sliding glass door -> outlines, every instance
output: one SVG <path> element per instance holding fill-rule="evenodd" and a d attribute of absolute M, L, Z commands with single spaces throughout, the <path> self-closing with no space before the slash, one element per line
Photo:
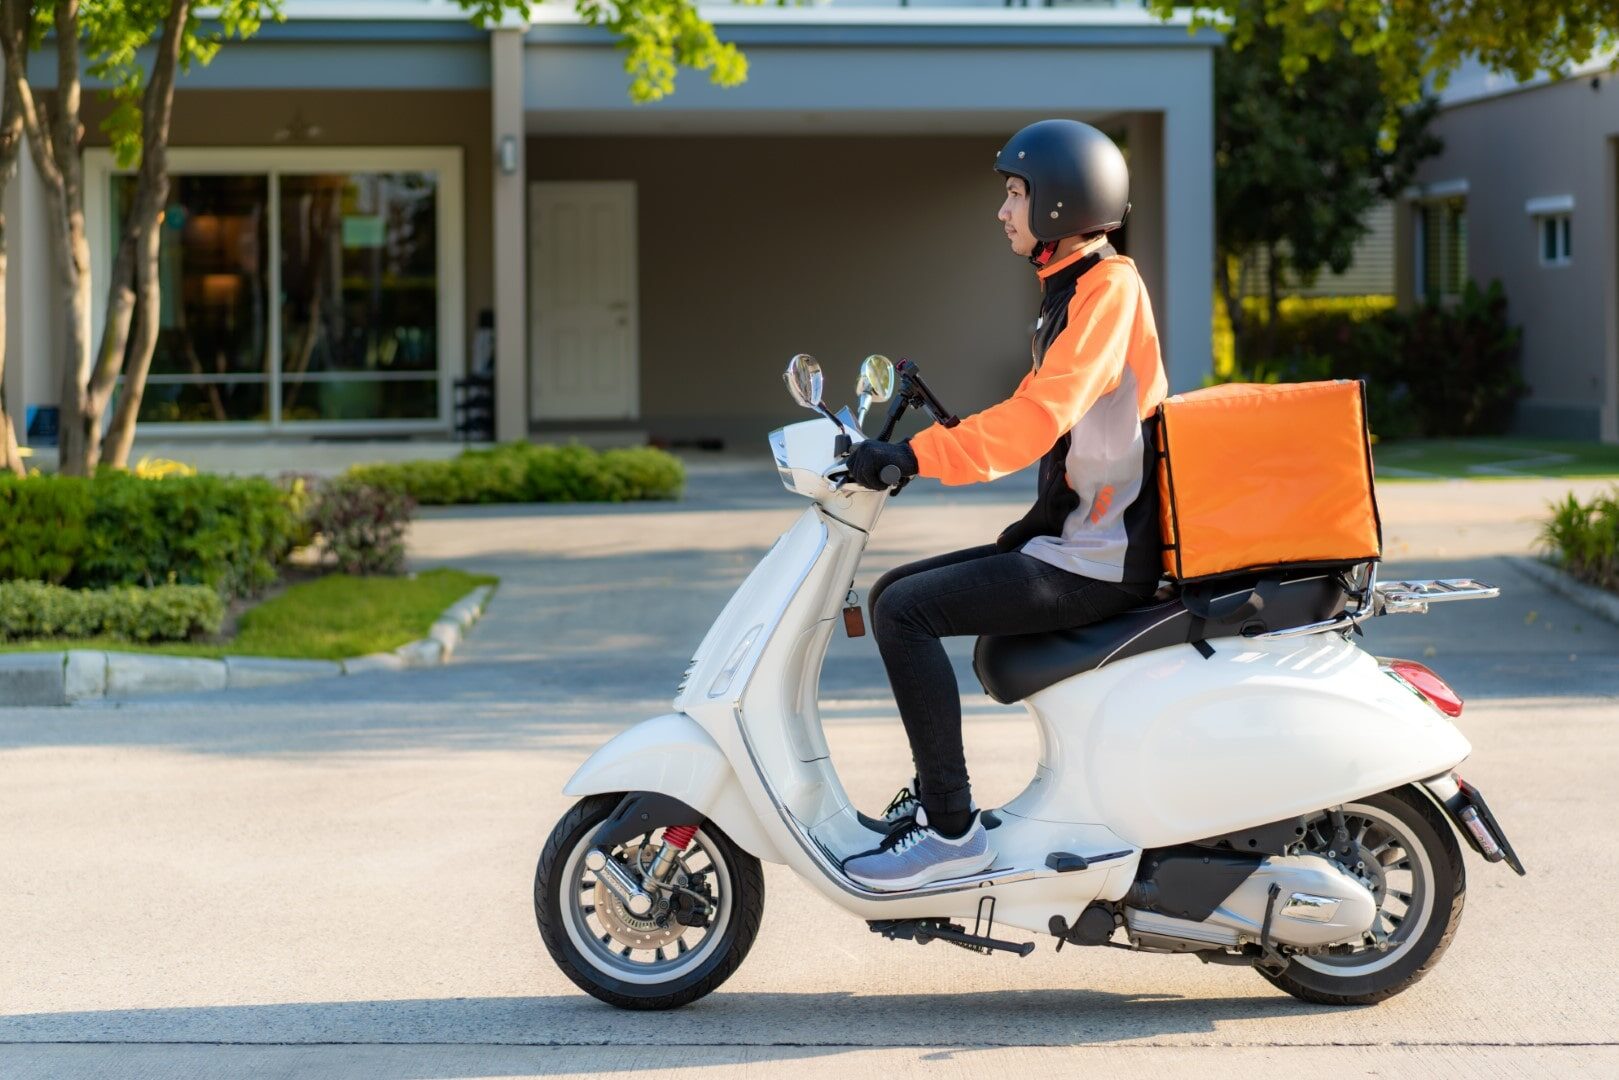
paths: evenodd
<path fill-rule="evenodd" d="M 144 425 L 197 430 L 208 423 L 253 430 L 406 431 L 447 427 L 446 385 L 462 368 L 460 152 L 456 151 L 244 151 L 171 151 L 173 180 L 161 227 L 159 339 L 139 416 Z M 94 253 L 103 275 L 133 196 L 134 177 L 116 172 L 106 157 L 92 164 L 89 192 L 103 192 L 101 242 Z"/>

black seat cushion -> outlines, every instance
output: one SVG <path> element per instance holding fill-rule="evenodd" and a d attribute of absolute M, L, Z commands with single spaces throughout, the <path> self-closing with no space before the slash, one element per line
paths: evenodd
<path fill-rule="evenodd" d="M 1211 638 L 1258 634 L 1333 618 L 1346 607 L 1345 583 L 1339 573 L 1315 571 L 1292 577 L 1276 576 L 1274 590 L 1260 612 L 1236 620 L 1207 619 L 1198 634 L 1197 621 L 1184 605 L 1177 588 L 1162 589 L 1150 602 L 1099 623 L 1046 633 L 979 637 L 974 651 L 974 669 L 987 694 L 1003 704 L 1019 701 L 1064 679 L 1123 658 L 1166 647 Z M 1229 590 L 1216 591 L 1214 599 L 1245 593 L 1260 580 L 1251 578 L 1232 581 Z"/>

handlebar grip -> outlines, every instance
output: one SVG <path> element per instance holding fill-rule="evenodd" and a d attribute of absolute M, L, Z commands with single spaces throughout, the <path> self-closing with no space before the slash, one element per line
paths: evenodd
<path fill-rule="evenodd" d="M 899 483 L 902 478 L 902 471 L 898 465 L 891 464 L 884 467 L 879 474 L 879 478 L 884 485 L 890 487 Z"/>

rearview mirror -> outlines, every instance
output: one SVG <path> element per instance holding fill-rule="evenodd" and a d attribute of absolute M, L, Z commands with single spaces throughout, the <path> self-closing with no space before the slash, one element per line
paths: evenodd
<path fill-rule="evenodd" d="M 857 389 L 858 394 L 869 394 L 872 402 L 885 402 L 892 396 L 894 385 L 894 366 L 888 358 L 879 354 L 874 354 L 867 357 L 863 363 Z"/>
<path fill-rule="evenodd" d="M 797 354 L 790 360 L 784 373 L 784 379 L 791 395 L 800 406 L 818 412 L 822 410 L 823 376 L 819 363 L 809 354 Z"/>
<path fill-rule="evenodd" d="M 856 387 L 858 402 L 857 423 L 863 427 L 871 404 L 889 400 L 894 390 L 894 366 L 888 358 L 879 354 L 874 354 L 867 357 L 863 363 Z"/>

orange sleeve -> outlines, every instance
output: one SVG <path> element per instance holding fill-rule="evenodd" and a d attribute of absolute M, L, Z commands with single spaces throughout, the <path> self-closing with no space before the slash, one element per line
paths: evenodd
<path fill-rule="evenodd" d="M 1049 346 L 1039 370 L 1026 378 L 1011 398 L 964 419 L 956 428 L 930 427 L 910 439 L 921 476 L 939 479 L 948 486 L 992 480 L 1017 471 L 1039 460 L 1063 434 L 1072 429 L 1097 400 L 1118 386 L 1125 366 L 1138 304 L 1138 288 L 1133 275 L 1109 274 L 1100 287 L 1076 295 L 1070 306 L 1068 323 Z"/>

